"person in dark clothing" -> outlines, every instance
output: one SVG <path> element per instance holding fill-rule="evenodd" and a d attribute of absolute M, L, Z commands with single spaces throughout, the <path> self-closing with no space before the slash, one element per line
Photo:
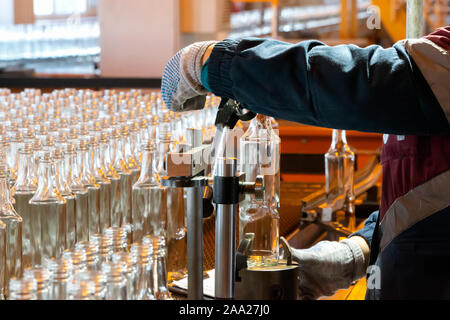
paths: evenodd
<path fill-rule="evenodd" d="M 290 249 L 301 270 L 300 293 L 302 298 L 311 299 L 333 294 L 338 289 L 348 287 L 354 281 L 368 274 L 367 299 L 450 299 L 450 170 L 450 25 L 419 39 L 404 39 L 385 49 L 374 44 L 363 49 L 354 45 L 328 46 L 319 41 L 313 40 L 292 44 L 275 40 L 252 38 L 194 43 L 178 52 L 167 64 L 162 80 L 163 101 L 174 112 L 203 108 L 207 91 L 219 96 L 236 100 L 253 112 L 306 124 L 330 128 L 384 133 L 381 160 L 383 167 L 381 208 L 367 219 L 364 228 L 343 241 L 322 241 L 308 249 Z"/>

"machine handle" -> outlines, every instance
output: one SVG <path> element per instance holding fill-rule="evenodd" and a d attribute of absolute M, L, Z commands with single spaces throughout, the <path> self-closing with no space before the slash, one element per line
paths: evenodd
<path fill-rule="evenodd" d="M 215 125 L 223 127 L 227 126 L 232 130 L 236 124 L 239 120 L 244 121 L 248 121 L 252 119 L 256 116 L 256 113 L 249 111 L 244 113 L 244 108 L 239 102 L 226 98 L 222 98 L 222 99 L 219 105 L 215 123 Z"/>

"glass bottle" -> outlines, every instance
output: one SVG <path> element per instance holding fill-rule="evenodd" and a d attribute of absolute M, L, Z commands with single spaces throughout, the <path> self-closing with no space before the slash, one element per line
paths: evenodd
<path fill-rule="evenodd" d="M 64 157 L 63 148 L 57 147 L 54 151 L 53 161 L 55 168 L 55 179 L 56 187 L 59 191 L 61 195 L 65 198 L 66 202 L 66 243 L 65 248 L 72 249 L 76 242 L 76 218 L 75 201 L 76 197 L 70 188 L 68 184 L 66 179 L 66 175 L 64 171 Z"/>
<path fill-rule="evenodd" d="M 19 149 L 23 144 L 23 134 L 19 131 L 13 131 L 11 135 L 9 146 L 9 150 L 7 150 L 7 160 L 8 166 L 10 170 L 9 182 L 10 186 L 12 186 L 17 178 L 19 158 Z"/>
<path fill-rule="evenodd" d="M 93 300 L 105 300 L 106 292 L 106 277 L 102 272 L 98 271 L 86 271 L 88 272 L 84 272 L 78 273 L 74 278 L 80 281 L 92 281 L 93 285 L 92 301 Z"/>
<path fill-rule="evenodd" d="M 48 300 L 49 298 L 49 283 L 50 275 L 48 269 L 44 267 L 36 267 L 32 268 L 29 268 L 24 270 L 24 278 L 31 279 L 35 279 L 37 283 L 37 300 Z"/>
<path fill-rule="evenodd" d="M 47 151 L 42 156 L 39 161 L 38 185 L 37 190 L 29 202 L 30 206 L 30 212 L 32 212 L 31 231 L 32 236 L 31 239 L 32 255 L 31 266 L 39 265 L 47 259 L 54 257 L 59 258 L 64 250 L 66 241 L 65 237 L 66 233 L 66 200 L 60 193 L 55 182 L 56 172 L 54 163 L 50 160 L 53 158 L 53 154 Z"/>
<path fill-rule="evenodd" d="M 76 220 L 75 224 L 76 228 L 76 241 L 89 241 L 89 222 L 88 199 L 88 188 L 81 183 L 80 178 L 79 168 L 76 157 L 76 148 L 74 144 L 68 143 L 65 152 L 65 159 L 64 163 L 65 167 L 64 173 L 69 187 L 75 195 L 75 214 Z"/>
<path fill-rule="evenodd" d="M 177 279 L 181 278 L 185 275 L 187 262 L 187 253 L 186 230 L 185 217 L 184 192 L 184 188 L 166 188 L 167 199 L 166 220 L 165 228 L 168 244 L 168 254 L 170 263 L 168 267 L 169 274 L 170 279 Z M 153 167 L 157 174 L 158 180 L 163 176 L 167 175 L 166 161 L 168 153 L 176 150 L 176 143 L 173 141 L 170 129 L 170 123 L 163 122 L 160 127 L 157 143 L 156 161 L 154 163 Z M 160 234 L 150 233 L 152 235 L 157 236 Z"/>
<path fill-rule="evenodd" d="M 106 277 L 107 282 L 106 283 L 106 293 L 105 300 L 126 300 L 128 296 L 127 289 L 127 280 L 124 274 L 124 268 L 122 263 L 114 263 L 110 261 L 102 264 L 102 270 Z"/>
<path fill-rule="evenodd" d="M 37 283 L 35 279 L 24 278 L 20 279 L 16 278 L 12 278 L 9 282 L 9 291 L 11 294 L 8 300 L 37 300 Z"/>
<path fill-rule="evenodd" d="M 14 209 L 11 201 L 8 178 L 8 167 L 4 164 L 0 164 L 0 220 L 6 227 L 5 231 L 6 237 L 6 256 L 5 283 L 8 283 L 10 278 L 16 277 L 18 278 L 22 276 L 22 219 Z M 6 291 L 6 295 L 8 295 L 8 291 Z"/>
<path fill-rule="evenodd" d="M 273 157 L 272 162 L 275 167 L 275 174 L 273 178 L 274 180 L 273 194 L 274 200 L 272 204 L 278 211 L 280 207 L 280 186 L 281 176 L 280 172 L 281 144 L 281 140 L 278 134 L 278 124 L 274 118 L 265 116 L 266 127 L 270 136 L 269 137 L 273 151 L 271 155 Z"/>
<path fill-rule="evenodd" d="M 132 187 L 137 180 L 139 176 L 140 172 L 139 157 L 139 148 L 141 144 L 139 127 L 139 123 L 137 122 L 131 122 L 126 126 L 122 126 L 122 145 L 124 157 L 126 162 L 127 166 L 131 172 L 131 182 L 130 186 Z"/>
<path fill-rule="evenodd" d="M 98 248 L 99 267 L 100 267 L 102 263 L 106 262 L 111 260 L 111 257 L 113 253 L 112 241 L 111 238 L 105 235 L 101 234 L 95 234 L 91 236 L 91 238 L 90 242 L 97 246 Z"/>
<path fill-rule="evenodd" d="M 153 291 L 153 280 L 152 276 L 153 258 L 153 252 L 151 244 L 140 242 L 138 243 L 132 243 L 130 251 L 132 255 L 134 255 L 137 261 L 137 273 L 136 300 L 156 300 Z"/>
<path fill-rule="evenodd" d="M 146 236 L 142 242 L 149 244 L 151 243 L 153 255 L 152 273 L 153 293 L 154 297 L 158 300 L 172 300 L 167 284 L 168 279 L 167 266 L 167 254 L 165 238 L 160 236 Z"/>
<path fill-rule="evenodd" d="M 105 230 L 104 235 L 110 239 L 111 244 L 113 253 L 118 252 L 124 252 L 127 250 L 128 244 L 128 240 L 127 231 L 125 227 L 110 227 Z"/>
<path fill-rule="evenodd" d="M 129 252 L 117 252 L 112 255 L 112 262 L 117 263 L 123 263 L 124 268 L 125 272 L 124 274 L 127 280 L 127 293 L 128 295 L 127 300 L 136 300 L 136 296 L 137 278 L 137 257 Z"/>
<path fill-rule="evenodd" d="M 95 147 L 95 148 L 99 153 L 94 154 L 96 179 L 103 189 L 105 196 L 102 198 L 103 208 L 101 212 L 101 232 L 104 232 L 105 229 L 111 226 L 112 211 L 117 212 L 117 208 L 120 204 L 120 191 L 119 187 L 120 177 L 111 165 L 111 154 L 110 152 L 108 135 L 106 132 L 102 132 L 99 142 L 99 148 Z M 106 203 L 107 199 L 109 203 Z"/>
<path fill-rule="evenodd" d="M 251 122 L 248 129 L 240 140 L 240 169 L 245 175 L 246 182 L 254 182 L 258 175 L 264 175 L 265 190 L 262 199 L 257 197 L 253 194 L 247 194 L 243 202 L 239 207 L 239 239 L 243 239 L 246 233 L 254 233 L 255 237 L 253 241 L 253 245 L 249 255 L 248 264 L 250 267 L 257 266 L 270 266 L 278 263 L 279 253 L 278 249 L 279 237 L 279 216 L 277 208 L 277 200 L 275 194 L 275 178 L 279 160 L 279 140 L 272 137 L 270 130 L 269 124 L 265 116 L 257 115 Z"/>
<path fill-rule="evenodd" d="M 83 280 L 77 279 L 79 278 L 73 278 L 75 279 L 71 279 L 68 283 L 68 299 L 71 300 L 93 300 L 95 290 L 94 283 L 93 281 L 89 279 Z"/>
<path fill-rule="evenodd" d="M 140 242 L 146 234 L 165 235 L 165 225 L 167 212 L 166 202 L 167 204 L 167 188 L 161 187 L 154 169 L 155 153 L 152 142 L 148 141 L 147 143 L 142 145 L 143 154 L 141 172 L 138 181 L 133 185 L 132 198 L 132 226 L 132 236 L 133 242 Z"/>
<path fill-rule="evenodd" d="M 131 216 L 131 176 L 132 172 L 129 168 L 123 151 L 126 148 L 123 146 L 124 142 L 121 138 L 121 134 L 129 135 L 127 127 L 125 126 L 121 133 L 120 128 L 114 128 L 112 131 L 110 143 L 111 159 L 112 166 L 119 176 L 120 178 L 118 193 L 117 192 L 119 202 L 111 206 L 111 226 L 123 226 L 129 223 Z"/>
<path fill-rule="evenodd" d="M 32 234 L 31 227 L 32 219 L 29 202 L 37 189 L 37 181 L 35 175 L 33 148 L 32 143 L 25 143 L 24 147 L 19 149 L 19 161 L 17 177 L 15 185 L 12 187 L 11 192 L 15 200 L 14 207 L 16 211 L 22 218 L 22 260 L 23 268 L 27 268 L 31 267 L 31 259 L 32 249 L 31 245 L 32 239 Z"/>
<path fill-rule="evenodd" d="M 92 234 L 101 233 L 100 222 L 100 210 L 101 188 L 100 184 L 98 184 L 93 175 L 90 169 L 90 159 L 88 149 L 88 145 L 87 141 L 80 141 L 78 148 L 78 158 L 80 178 L 80 182 L 84 187 L 88 189 L 88 229 L 89 239 Z M 105 198 L 105 188 L 103 188 L 103 195 Z M 108 200 L 108 206 L 109 204 L 109 198 Z"/>
<path fill-rule="evenodd" d="M 62 253 L 62 258 L 66 260 L 70 263 L 71 267 L 72 275 L 75 275 L 76 273 L 83 272 L 87 270 L 87 261 L 86 252 L 82 250 L 74 250 L 72 251 L 68 249 L 67 249 Z"/>
<path fill-rule="evenodd" d="M 81 241 L 76 243 L 74 251 L 83 251 L 86 256 L 86 269 L 89 271 L 95 271 L 99 269 L 100 263 L 99 253 L 99 249 L 98 245 L 92 242 L 85 241 Z"/>
<path fill-rule="evenodd" d="M 334 211 L 344 207 L 347 212 L 354 213 L 353 175 L 354 173 L 355 155 L 347 143 L 345 130 L 338 130 L 334 129 L 333 132 L 331 145 L 328 151 L 325 155 L 325 177 L 326 181 L 325 186 L 327 207 L 330 207 Z"/>
<path fill-rule="evenodd" d="M 49 287 L 49 300 L 68 300 L 68 284 L 71 279 L 72 270 L 71 269 L 72 266 L 68 260 L 61 258 L 58 259 L 52 258 L 45 261 L 50 274 Z"/>

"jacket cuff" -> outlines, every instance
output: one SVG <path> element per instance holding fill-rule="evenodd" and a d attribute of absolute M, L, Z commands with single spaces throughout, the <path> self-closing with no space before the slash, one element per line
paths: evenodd
<path fill-rule="evenodd" d="M 231 71 L 233 58 L 237 53 L 237 47 L 240 42 L 236 40 L 226 39 L 215 45 L 213 50 L 210 56 L 210 60 L 208 66 L 208 82 L 212 92 L 217 96 L 226 98 L 235 99 L 234 95 L 232 91 L 233 86 L 233 82 L 231 78 Z"/>

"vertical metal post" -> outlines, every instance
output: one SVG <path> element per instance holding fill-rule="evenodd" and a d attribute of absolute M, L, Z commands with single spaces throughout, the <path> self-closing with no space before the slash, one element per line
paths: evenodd
<path fill-rule="evenodd" d="M 271 7 L 272 12 L 271 27 L 271 37 L 275 39 L 278 38 L 279 28 L 279 13 L 280 15 L 279 9 L 279 5 L 278 1 L 276 1 L 272 0 Z"/>
<path fill-rule="evenodd" d="M 423 0 L 407 0 L 406 11 L 407 16 L 406 17 L 407 22 L 406 31 L 406 38 L 419 38 L 422 36 L 423 22 Z"/>
<path fill-rule="evenodd" d="M 203 188 L 199 187 L 193 187 L 189 188 L 186 188 L 187 196 L 187 241 L 188 263 L 188 299 L 195 300 L 199 300 L 203 299 L 203 214 Z M 201 146 L 202 142 L 202 132 L 200 129 L 190 128 L 187 131 L 187 142 L 191 149 Z"/>
<path fill-rule="evenodd" d="M 215 245 L 215 297 L 218 299 L 232 299 L 234 296 L 235 258 L 235 226 L 236 212 L 237 208 L 236 204 L 217 204 L 216 208 Z M 236 176 L 236 170 L 237 162 L 235 158 L 224 158 L 218 159 L 216 176 L 223 177 L 232 177 Z"/>
<path fill-rule="evenodd" d="M 188 269 L 188 299 L 195 300 L 199 300 L 203 299 L 203 226 L 202 215 L 203 217 L 202 206 L 202 187 L 192 187 L 190 188 L 186 188 L 187 192 L 187 247 L 188 261 L 187 265 Z"/>

